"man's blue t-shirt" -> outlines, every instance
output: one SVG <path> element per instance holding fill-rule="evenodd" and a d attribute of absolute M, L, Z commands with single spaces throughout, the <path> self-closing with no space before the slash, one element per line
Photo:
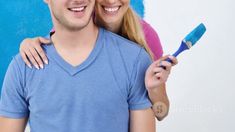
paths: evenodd
<path fill-rule="evenodd" d="M 98 37 L 94 48 L 87 59 L 81 64 L 75 67 L 66 62 L 57 52 L 53 44 L 44 46 L 44 48 L 49 60 L 49 64 L 45 66 L 43 70 L 31 69 L 26 66 L 19 54 L 13 58 L 5 76 L 0 104 L 0 116 L 11 118 L 23 118 L 28 117 L 31 131 L 34 132 L 129 132 L 129 111 L 150 108 L 151 104 L 148 98 L 144 82 L 145 71 L 151 63 L 151 59 L 144 49 L 136 44 L 115 34 L 100 28 Z"/>

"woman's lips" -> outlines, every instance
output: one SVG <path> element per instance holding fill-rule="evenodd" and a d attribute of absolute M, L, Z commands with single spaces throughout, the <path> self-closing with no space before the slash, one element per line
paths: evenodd
<path fill-rule="evenodd" d="M 103 9 L 106 14 L 108 14 L 112 15 L 118 13 L 118 9 L 119 10 L 121 6 L 114 6 L 112 7 L 102 6 Z"/>

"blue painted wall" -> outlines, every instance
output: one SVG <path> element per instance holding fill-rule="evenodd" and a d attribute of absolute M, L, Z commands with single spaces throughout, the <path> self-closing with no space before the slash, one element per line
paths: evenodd
<path fill-rule="evenodd" d="M 133 9 L 143 18 L 144 16 L 144 12 L 145 14 L 144 9 L 144 0 L 131 0 L 131 4 Z"/>
<path fill-rule="evenodd" d="M 5 1 L 1 0 L 0 3 L 0 59 L 0 93 L 1 91 L 2 84 L 6 70 L 13 56 L 18 53 L 19 49 L 19 45 L 22 40 L 27 37 L 40 36 L 45 36 L 48 32 L 52 26 L 49 11 L 47 5 L 42 1 L 44 0 L 13 0 Z M 132 6 L 140 16 L 144 17 L 144 9 L 143 0 L 132 0 L 131 3 Z"/>

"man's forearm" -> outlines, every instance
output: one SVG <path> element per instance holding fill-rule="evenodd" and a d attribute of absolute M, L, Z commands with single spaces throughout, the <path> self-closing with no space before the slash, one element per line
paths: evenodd
<path fill-rule="evenodd" d="M 169 102 L 168 97 L 166 91 L 165 84 L 163 84 L 163 85 L 157 88 L 151 89 L 148 90 L 149 97 L 153 105 L 153 107 L 152 108 L 156 117 L 159 121 L 163 120 L 168 114 L 169 110 Z"/>
<path fill-rule="evenodd" d="M 17 119 L 13 119 L 2 117 L 0 115 L 0 132 L 24 132 L 24 131 L 26 127 L 27 122 L 27 118 Z"/>

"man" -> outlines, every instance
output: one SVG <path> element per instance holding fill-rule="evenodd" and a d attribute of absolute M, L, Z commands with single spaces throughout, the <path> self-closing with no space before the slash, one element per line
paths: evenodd
<path fill-rule="evenodd" d="M 44 47 L 50 62 L 43 70 L 30 69 L 26 67 L 21 57 L 18 55 L 13 59 L 7 71 L 3 86 L 2 97 L 0 103 L 0 132 L 23 132 L 26 124 L 29 119 L 31 131 L 36 132 L 132 132 L 155 132 L 155 122 L 154 115 L 151 109 L 151 104 L 148 99 L 144 84 L 144 74 L 151 61 L 144 49 L 127 40 L 96 26 L 91 19 L 95 2 L 95 0 L 45 0 L 50 9 L 54 26 L 56 31 L 54 35 L 51 37 L 53 44 Z"/>

